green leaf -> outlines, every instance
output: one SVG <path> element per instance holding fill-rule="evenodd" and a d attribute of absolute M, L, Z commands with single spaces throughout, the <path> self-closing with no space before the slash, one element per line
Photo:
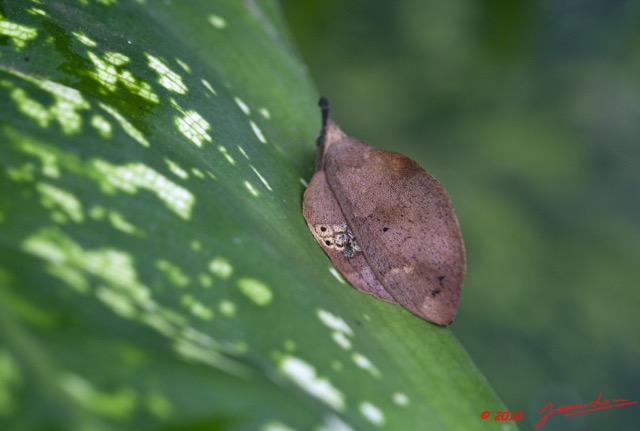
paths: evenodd
<path fill-rule="evenodd" d="M 319 121 L 314 88 L 292 45 L 275 1 L 135 1 L 97 0 L 30 2 L 13 0 L 0 3 L 0 332 L 0 417 L 7 429 L 100 430 L 425 430 L 516 429 L 511 422 L 482 421 L 481 412 L 506 410 L 448 329 L 432 325 L 399 308 L 360 293 L 346 285 L 308 232 L 300 209 L 305 180 L 311 176 Z"/>

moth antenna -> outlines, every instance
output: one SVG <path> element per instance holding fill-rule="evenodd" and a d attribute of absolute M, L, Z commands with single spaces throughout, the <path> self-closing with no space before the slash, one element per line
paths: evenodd
<path fill-rule="evenodd" d="M 322 128 L 324 129 L 327 125 L 327 124 L 329 117 L 329 111 L 330 111 L 328 98 L 324 96 L 321 96 L 318 103 L 321 109 L 322 119 Z"/>

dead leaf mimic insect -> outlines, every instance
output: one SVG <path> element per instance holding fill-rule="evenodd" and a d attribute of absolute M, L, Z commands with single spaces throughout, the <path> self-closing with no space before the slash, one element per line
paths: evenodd
<path fill-rule="evenodd" d="M 344 134 L 330 118 L 328 100 L 321 97 L 322 128 L 318 141 L 316 171 L 304 195 L 303 214 L 313 235 L 339 271 L 356 288 L 386 301 L 399 304 L 416 315 L 439 325 L 450 325 L 456 313 L 466 271 L 465 249 L 457 218 L 448 195 L 440 183 L 414 161 L 398 153 L 376 149 Z"/>

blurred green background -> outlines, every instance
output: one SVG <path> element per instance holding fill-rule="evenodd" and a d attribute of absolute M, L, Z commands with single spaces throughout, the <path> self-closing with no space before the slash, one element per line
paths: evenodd
<path fill-rule="evenodd" d="M 550 401 L 556 405 L 587 402 L 602 394 L 602 399 L 621 398 L 640 401 L 640 146 L 640 2 L 629 1 L 535 1 L 479 0 L 369 2 L 364 0 L 309 2 L 282 0 L 283 9 L 303 57 L 320 92 L 331 99 L 334 118 L 347 133 L 377 147 L 399 151 L 415 159 L 442 182 L 453 199 L 465 237 L 468 254 L 468 275 L 459 313 L 452 329 L 510 409 L 524 412 L 521 430 L 534 429 L 541 408 Z M 543 430 L 631 430 L 640 424 L 640 404 L 570 417 L 555 415 Z"/>

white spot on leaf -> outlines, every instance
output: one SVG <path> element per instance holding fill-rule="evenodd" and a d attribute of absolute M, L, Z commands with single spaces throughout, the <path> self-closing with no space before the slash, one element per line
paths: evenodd
<path fill-rule="evenodd" d="M 39 8 L 35 7 L 31 7 L 27 10 L 30 14 L 34 15 L 47 16 L 49 15 L 43 10 Z"/>
<path fill-rule="evenodd" d="M 190 73 L 191 73 L 191 69 L 189 65 L 183 61 L 179 59 L 176 58 L 176 61 L 180 67 L 182 67 L 185 72 Z"/>
<path fill-rule="evenodd" d="M 265 108 L 261 108 L 260 111 L 259 111 L 263 118 L 267 119 L 267 120 L 271 118 L 270 112 Z"/>
<path fill-rule="evenodd" d="M 184 112 L 183 117 L 174 117 L 177 126 L 179 131 L 196 145 L 200 148 L 204 141 L 212 141 L 211 136 L 207 133 L 210 128 L 210 124 L 198 113 L 192 110 Z"/>
<path fill-rule="evenodd" d="M 217 93 L 215 90 L 207 80 L 203 79 L 201 81 L 202 83 L 209 92 L 214 95 L 217 95 Z"/>
<path fill-rule="evenodd" d="M 179 94 L 186 94 L 188 89 L 183 82 L 182 77 L 173 71 L 160 59 L 150 54 L 146 54 L 150 67 L 160 75 L 159 81 L 160 85 L 169 90 Z"/>
<path fill-rule="evenodd" d="M 369 402 L 365 401 L 360 404 L 359 408 L 361 413 L 372 423 L 376 425 L 383 425 L 385 421 L 384 415 L 382 411 L 376 406 Z"/>
<path fill-rule="evenodd" d="M 183 179 L 188 179 L 189 175 L 187 171 L 182 168 L 175 162 L 167 158 L 163 158 L 168 167 L 171 172 L 177 176 Z"/>
<path fill-rule="evenodd" d="M 344 349 L 347 350 L 351 349 L 352 345 L 350 340 L 341 332 L 336 331 L 332 333 L 332 339 L 339 345 Z"/>
<path fill-rule="evenodd" d="M 91 76 L 110 91 L 115 91 L 119 88 L 117 84 L 120 83 L 132 93 L 154 103 L 159 103 L 159 96 L 154 93 L 150 85 L 146 82 L 135 78 L 131 71 L 121 68 L 130 61 L 129 57 L 121 53 L 115 52 L 106 52 L 102 58 L 92 52 L 88 53 L 89 58 L 95 66 L 95 70 L 91 72 Z"/>
<path fill-rule="evenodd" d="M 352 356 L 354 363 L 359 367 L 369 372 L 373 376 L 377 378 L 381 377 L 380 371 L 374 366 L 368 358 L 363 355 L 359 353 L 354 353 Z"/>
<path fill-rule="evenodd" d="M 90 108 L 90 104 L 85 100 L 80 92 L 72 88 L 50 81 L 37 79 L 13 70 L 6 71 L 34 84 L 41 89 L 51 94 L 54 98 L 54 102 L 52 106 L 47 108 L 36 100 L 31 98 L 23 88 L 15 88 L 11 93 L 11 97 L 17 104 L 20 111 L 35 120 L 40 127 L 47 127 L 50 121 L 56 119 L 60 125 L 63 132 L 67 134 L 74 134 L 79 133 L 82 129 L 82 115 L 78 112 Z"/>
<path fill-rule="evenodd" d="M 130 62 L 130 58 L 124 54 L 116 52 L 110 51 L 106 52 L 104 57 L 106 61 L 116 66 L 122 66 Z"/>
<path fill-rule="evenodd" d="M 225 28 L 227 24 L 225 19 L 216 15 L 211 14 L 208 18 L 209 23 L 213 26 L 218 29 L 222 29 Z"/>
<path fill-rule="evenodd" d="M 114 228 L 123 232 L 140 236 L 144 236 L 143 232 L 125 219 L 123 215 L 115 211 L 110 211 L 108 217 L 109 221 Z"/>
<path fill-rule="evenodd" d="M 344 422 L 336 416 L 332 415 L 325 418 L 325 423 L 316 431 L 355 431 L 349 425 Z"/>
<path fill-rule="evenodd" d="M 335 267 L 330 267 L 329 270 L 332 275 L 342 284 L 346 284 L 345 280 L 344 279 L 340 273 L 339 273 Z"/>
<path fill-rule="evenodd" d="M 184 295 L 181 299 L 182 304 L 189 309 L 190 312 L 195 316 L 203 320 L 208 321 L 212 320 L 214 317 L 214 313 L 211 309 L 195 298 L 191 295 Z"/>
<path fill-rule="evenodd" d="M 202 287 L 206 288 L 207 289 L 212 287 L 213 285 L 213 281 L 209 275 L 203 273 L 199 273 L 198 276 L 198 280 Z"/>
<path fill-rule="evenodd" d="M 257 138 L 264 144 L 268 143 L 261 129 L 252 121 L 250 121 L 250 124 L 252 129 Z"/>
<path fill-rule="evenodd" d="M 122 419 L 129 418 L 133 413 L 137 405 L 138 401 L 136 392 L 131 388 L 125 387 L 107 392 L 98 390 L 88 381 L 75 374 L 68 373 L 59 377 L 61 388 L 76 402 L 85 409 L 89 411 L 106 417 Z"/>
<path fill-rule="evenodd" d="M 99 103 L 100 107 L 114 117 L 118 123 L 122 126 L 123 130 L 131 137 L 144 147 L 149 147 L 150 145 L 142 133 L 131 124 L 127 119 L 123 117 L 120 113 L 110 106 L 103 103 Z"/>
<path fill-rule="evenodd" d="M 228 317 L 235 317 L 236 313 L 236 306 L 233 302 L 226 300 L 224 300 L 220 302 L 219 307 L 220 312 L 224 315 Z"/>
<path fill-rule="evenodd" d="M 97 42 L 96 42 L 90 38 L 84 33 L 80 31 L 75 31 L 71 33 L 76 37 L 76 39 L 85 45 L 89 47 L 93 47 L 97 46 Z"/>
<path fill-rule="evenodd" d="M 17 51 L 25 47 L 28 41 L 36 38 L 37 34 L 37 30 L 33 28 L 8 21 L 0 14 L 0 35 L 7 36 L 13 41 Z"/>
<path fill-rule="evenodd" d="M 325 378 L 318 376 L 314 367 L 299 358 L 292 356 L 285 356 L 280 365 L 280 369 L 294 382 L 309 394 L 319 399 L 331 407 L 337 410 L 343 410 L 345 407 L 344 395 Z"/>
<path fill-rule="evenodd" d="M 243 183 L 244 185 L 251 194 L 256 197 L 259 197 L 259 193 L 257 189 L 248 181 L 245 180 Z"/>
<path fill-rule="evenodd" d="M 317 311 L 317 315 L 324 325 L 332 329 L 349 335 L 353 335 L 353 332 L 349 325 L 341 318 L 327 311 L 321 309 Z"/>
<path fill-rule="evenodd" d="M 218 149 L 229 163 L 233 166 L 237 165 L 235 159 L 231 156 L 226 148 L 227 147 L 221 146 L 223 145 L 218 145 Z"/>
<path fill-rule="evenodd" d="M 179 287 L 184 288 L 189 287 L 190 279 L 181 268 L 174 264 L 164 259 L 160 259 L 156 261 L 156 267 L 165 274 L 168 279 L 174 284 Z"/>
<path fill-rule="evenodd" d="M 270 422 L 268 423 L 263 425 L 260 429 L 260 431 L 295 431 L 294 429 L 287 426 L 279 422 Z"/>
<path fill-rule="evenodd" d="M 238 280 L 237 284 L 241 292 L 253 302 L 260 306 L 266 306 L 270 304 L 273 299 L 273 294 L 269 286 L 261 281 L 251 278 L 242 278 Z"/>
<path fill-rule="evenodd" d="M 240 108 L 242 110 L 244 114 L 249 115 L 250 115 L 250 109 L 247 104 L 238 97 L 235 97 L 234 100 L 235 102 Z"/>
<path fill-rule="evenodd" d="M 45 208 L 52 210 L 58 208 L 63 211 L 65 215 L 75 222 L 79 223 L 84 221 L 84 215 L 81 202 L 71 193 L 47 183 L 39 183 L 36 187 L 41 196 L 41 202 Z"/>
<path fill-rule="evenodd" d="M 392 398 L 394 402 L 395 403 L 400 406 L 405 406 L 409 404 L 409 398 L 403 393 L 397 392 L 393 394 Z"/>
<path fill-rule="evenodd" d="M 105 118 L 98 114 L 94 114 L 91 119 L 91 124 L 99 133 L 102 137 L 106 139 L 111 138 L 112 134 L 112 128 L 111 124 Z"/>
<path fill-rule="evenodd" d="M 250 160 L 250 158 L 242 146 L 238 145 L 237 147 L 241 154 L 248 160 Z"/>
<path fill-rule="evenodd" d="M 223 279 L 225 279 L 231 276 L 233 272 L 233 268 L 229 261 L 224 258 L 220 257 L 215 257 L 209 264 L 209 270 L 215 275 Z"/>
<path fill-rule="evenodd" d="M 260 173 L 253 165 L 250 165 L 251 168 L 258 177 L 265 187 L 271 192 L 273 191 L 269 183 Z"/>
<path fill-rule="evenodd" d="M 98 173 L 102 174 L 101 185 L 104 191 L 108 193 L 112 193 L 117 190 L 132 194 L 138 192 L 139 189 L 147 190 L 157 195 L 171 210 L 184 219 L 189 219 L 194 202 L 194 196 L 186 189 L 179 186 L 145 165 L 138 163 L 133 163 L 123 166 L 114 166 L 102 160 L 93 160 L 93 166 Z"/>

